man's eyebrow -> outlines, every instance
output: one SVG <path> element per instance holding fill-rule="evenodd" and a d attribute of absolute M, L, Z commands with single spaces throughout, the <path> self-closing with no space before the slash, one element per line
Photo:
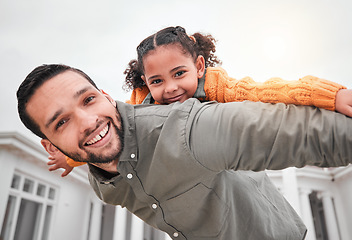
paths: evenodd
<path fill-rule="evenodd" d="M 49 119 L 45 125 L 45 126 L 47 129 L 50 125 L 51 124 L 57 119 L 60 114 L 62 114 L 63 110 L 64 109 L 59 109 L 59 110 L 55 112 L 53 116 Z M 79 98 L 79 97 L 93 87 L 90 86 L 88 86 L 76 92 L 73 97 L 75 99 Z"/>
<path fill-rule="evenodd" d="M 86 92 L 90 89 L 94 87 L 88 86 L 76 92 L 73 97 L 76 99 Z"/>
<path fill-rule="evenodd" d="M 54 122 L 63 111 L 62 109 L 58 109 L 60 110 L 56 111 L 54 115 L 49 119 L 45 125 L 45 126 L 47 129 L 50 125 L 51 124 Z"/>

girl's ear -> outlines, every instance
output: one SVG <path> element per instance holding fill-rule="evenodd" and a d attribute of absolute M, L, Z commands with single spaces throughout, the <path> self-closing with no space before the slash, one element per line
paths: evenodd
<path fill-rule="evenodd" d="M 58 158 L 58 155 L 63 155 L 63 153 L 53 145 L 50 141 L 46 139 L 42 139 L 41 142 L 42 145 L 47 152 L 53 157 Z"/>
<path fill-rule="evenodd" d="M 204 74 L 205 70 L 205 60 L 203 56 L 201 55 L 199 55 L 196 60 L 196 63 L 195 63 L 197 70 L 197 74 L 198 78 L 202 78 Z"/>
<path fill-rule="evenodd" d="M 146 85 L 146 79 L 144 75 L 141 75 L 141 78 L 144 82 Z"/>
<path fill-rule="evenodd" d="M 110 95 L 106 93 L 101 89 L 100 91 L 113 105 L 114 106 L 116 107 L 116 103 L 112 97 Z"/>

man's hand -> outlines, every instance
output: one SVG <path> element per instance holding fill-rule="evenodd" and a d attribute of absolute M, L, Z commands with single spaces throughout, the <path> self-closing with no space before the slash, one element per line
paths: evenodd
<path fill-rule="evenodd" d="M 352 117 L 352 89 L 342 89 L 337 92 L 336 97 L 335 110 L 338 112 L 350 117 Z"/>
<path fill-rule="evenodd" d="M 67 176 L 73 169 L 73 167 L 69 166 L 67 163 L 65 155 L 62 154 L 62 157 L 56 158 L 52 156 L 50 156 L 48 157 L 50 161 L 46 164 L 51 165 L 53 165 L 49 167 L 49 171 L 53 171 L 62 168 L 65 170 L 61 175 L 63 177 Z"/>

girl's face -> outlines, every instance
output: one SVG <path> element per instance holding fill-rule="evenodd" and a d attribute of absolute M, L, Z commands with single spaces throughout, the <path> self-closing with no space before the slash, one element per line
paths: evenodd
<path fill-rule="evenodd" d="M 205 62 L 203 56 L 199 56 L 195 62 L 190 54 L 184 52 L 182 46 L 175 44 L 158 46 L 157 48 L 151 51 L 143 58 L 145 74 L 142 77 L 150 91 L 155 101 L 164 104 L 172 103 L 178 101 L 182 102 L 193 96 L 197 88 L 199 78 L 203 76 L 205 69 Z"/>

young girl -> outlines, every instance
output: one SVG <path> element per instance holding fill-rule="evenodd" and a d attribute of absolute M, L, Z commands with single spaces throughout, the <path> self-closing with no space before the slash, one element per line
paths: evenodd
<path fill-rule="evenodd" d="M 202 101 L 210 101 L 227 102 L 248 100 L 275 103 L 281 102 L 286 104 L 307 105 L 338 111 L 352 117 L 352 93 L 339 84 L 308 75 L 298 81 L 285 81 L 279 78 L 273 78 L 263 83 L 256 83 L 249 77 L 239 80 L 229 77 L 224 69 L 215 66 L 220 63 L 215 54 L 215 39 L 210 35 L 203 35 L 197 32 L 191 36 L 187 35 L 185 29 L 181 27 L 168 27 L 150 36 L 141 42 L 137 48 L 138 60 L 132 60 L 125 72 L 126 76 L 125 88 L 133 90 L 129 104 L 168 104 L 178 101 L 182 102 L 194 96 Z M 63 176 L 67 175 L 73 167 L 85 164 L 68 158 L 55 156 L 50 158 L 49 165 L 54 165 L 49 170 L 64 168 Z"/>
<path fill-rule="evenodd" d="M 137 48 L 138 60 L 132 60 L 125 72 L 127 74 L 125 86 L 133 91 L 130 101 L 131 104 L 154 103 L 167 104 L 178 100 L 182 102 L 192 96 L 207 101 L 227 102 L 248 100 L 275 103 L 282 102 L 287 104 L 308 105 L 335 110 L 335 97 L 337 92 L 345 87 L 335 83 L 311 76 L 307 76 L 297 81 L 285 81 L 276 77 L 263 83 L 257 83 L 248 77 L 238 80 L 229 77 L 224 69 L 215 66 L 221 61 L 214 55 L 215 51 L 214 38 L 210 35 L 203 35 L 199 33 L 188 36 L 183 27 L 168 27 L 144 39 Z"/>

